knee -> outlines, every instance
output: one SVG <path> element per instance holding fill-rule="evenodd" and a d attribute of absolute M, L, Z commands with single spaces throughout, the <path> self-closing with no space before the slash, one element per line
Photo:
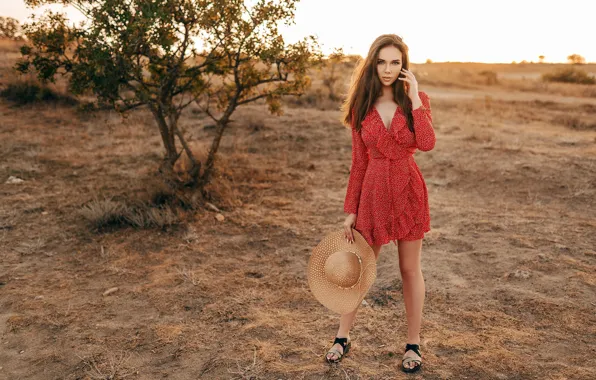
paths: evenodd
<path fill-rule="evenodd" d="M 400 271 L 401 273 L 402 279 L 412 279 L 422 275 L 421 268 L 418 266 L 412 266 L 410 267 L 400 267 Z"/>

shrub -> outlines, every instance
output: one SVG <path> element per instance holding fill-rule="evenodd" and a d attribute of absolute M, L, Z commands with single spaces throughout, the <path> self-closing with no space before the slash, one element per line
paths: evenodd
<path fill-rule="evenodd" d="M 101 200 L 95 199 L 84 206 L 80 209 L 79 213 L 96 228 L 100 228 L 112 225 L 118 225 L 123 222 L 128 211 L 126 206 L 118 202 L 107 199 Z"/>
<path fill-rule="evenodd" d="M 129 205 L 110 199 L 94 199 L 82 207 L 79 211 L 80 215 L 87 220 L 94 229 L 101 230 L 110 227 L 123 227 L 130 226 L 138 228 L 153 228 L 151 227 L 163 228 L 178 224 L 182 221 L 177 213 L 168 205 L 164 205 L 157 207 L 145 203 L 139 202 Z"/>
<path fill-rule="evenodd" d="M 550 73 L 545 73 L 542 77 L 543 81 L 550 82 L 559 82 L 581 84 L 596 84 L 596 78 L 593 76 L 591 76 L 583 70 L 578 69 L 572 68 L 567 68 L 556 70 Z"/>
<path fill-rule="evenodd" d="M 493 85 L 498 83 L 498 79 L 497 74 L 495 71 L 489 70 L 484 70 L 479 73 L 479 75 L 485 78 L 485 83 L 488 85 Z"/>
<path fill-rule="evenodd" d="M 0 92 L 0 97 L 4 98 L 19 105 L 24 105 L 32 103 L 44 102 L 61 103 L 72 105 L 77 104 L 77 100 L 69 95 L 61 94 L 48 87 L 29 81 L 16 81 L 18 82 L 11 83 Z"/>

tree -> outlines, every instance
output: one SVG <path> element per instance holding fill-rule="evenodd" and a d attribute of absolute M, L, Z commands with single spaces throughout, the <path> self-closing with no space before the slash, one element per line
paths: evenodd
<path fill-rule="evenodd" d="M 540 55 L 539 58 L 539 63 L 544 63 L 545 56 L 544 55 Z"/>
<path fill-rule="evenodd" d="M 0 17 L 0 38 L 6 38 L 16 40 L 22 39 L 21 27 L 19 23 L 16 19 L 9 17 Z"/>
<path fill-rule="evenodd" d="M 159 170 L 169 184 L 179 188 L 195 188 L 203 192 L 210 180 L 221 138 L 237 106 L 265 98 L 271 113 L 281 113 L 281 96 L 300 95 L 310 83 L 306 72 L 309 66 L 320 59 L 319 47 L 313 36 L 287 46 L 277 28 L 279 22 L 293 23 L 296 0 L 259 0 L 249 8 L 243 0 L 26 0 L 29 5 L 64 3 L 72 5 L 86 16 L 86 22 L 79 26 L 69 25 L 64 15 L 48 12 L 41 19 L 26 26 L 26 33 L 31 43 L 21 49 L 24 59 L 16 67 L 23 72 L 34 69 L 42 80 L 54 81 L 58 75 L 67 75 L 71 91 L 76 94 L 90 92 L 96 95 L 99 103 L 106 103 L 123 112 L 145 105 L 153 115 L 165 149 L 164 158 Z M 216 123 L 216 132 L 205 164 L 197 162 L 178 123 L 182 110 L 194 102 Z M 173 167 L 184 150 L 192 163 L 184 182 L 173 173 Z"/>
<path fill-rule="evenodd" d="M 585 58 L 582 56 L 578 54 L 572 54 L 567 57 L 567 60 L 572 64 L 585 64 Z"/>
<path fill-rule="evenodd" d="M 336 93 L 336 83 L 340 78 L 339 73 L 340 66 L 344 61 L 345 55 L 342 48 L 337 48 L 324 60 L 324 64 L 322 68 L 323 84 L 328 88 L 329 94 L 329 99 L 335 101 L 339 100 L 339 96 Z"/>

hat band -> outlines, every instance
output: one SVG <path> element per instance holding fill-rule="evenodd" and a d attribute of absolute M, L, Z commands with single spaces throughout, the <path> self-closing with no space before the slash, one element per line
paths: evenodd
<path fill-rule="evenodd" d="M 364 271 L 362 267 L 362 260 L 361 258 L 356 252 L 352 251 L 347 251 L 345 252 L 353 253 L 358 258 L 360 271 L 359 277 L 355 284 L 349 287 L 344 287 L 337 285 L 336 286 L 341 289 L 352 289 L 359 285 L 363 275 Z"/>

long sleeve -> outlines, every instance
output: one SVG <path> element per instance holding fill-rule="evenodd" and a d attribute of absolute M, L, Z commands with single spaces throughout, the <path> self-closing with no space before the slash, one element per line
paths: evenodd
<path fill-rule="evenodd" d="M 344 212 L 350 214 L 357 214 L 361 191 L 364 178 L 368 164 L 368 152 L 361 135 L 353 126 L 352 129 L 352 161 L 349 178 L 344 205 Z"/>
<path fill-rule="evenodd" d="M 425 92 L 418 92 L 423 105 L 412 111 L 414 121 L 415 139 L 417 148 L 423 151 L 429 151 L 433 149 L 436 141 L 436 139 L 432 123 L 432 116 L 429 97 Z M 377 144 L 378 150 L 390 159 L 396 159 L 400 158 L 402 149 L 399 148 L 397 138 L 394 131 L 389 131 L 385 128 L 379 128 L 381 131 Z"/>
<path fill-rule="evenodd" d="M 430 100 L 427 94 L 423 92 L 418 92 L 423 105 L 412 111 L 412 113 L 414 120 L 414 128 L 417 148 L 423 151 L 429 151 L 433 149 L 436 142 L 436 138 L 432 123 L 432 115 L 431 111 Z"/>

